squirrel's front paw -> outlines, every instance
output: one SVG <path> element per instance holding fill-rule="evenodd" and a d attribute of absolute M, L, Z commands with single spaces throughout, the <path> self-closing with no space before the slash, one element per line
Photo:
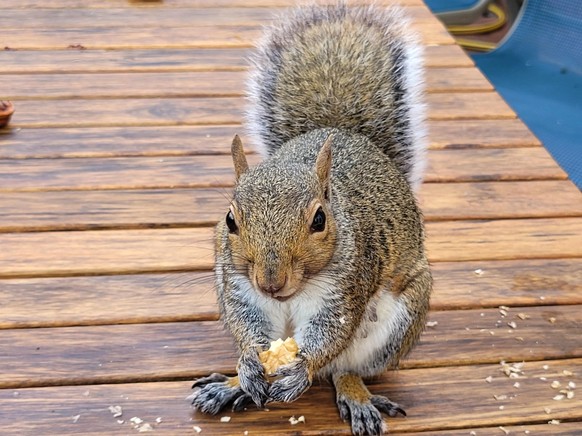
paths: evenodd
<path fill-rule="evenodd" d="M 253 350 L 246 353 L 240 357 L 237 369 L 240 385 L 243 391 L 252 398 L 252 400 L 257 406 L 262 408 L 267 400 L 268 396 L 269 384 L 265 377 L 265 373 L 264 368 L 259 359 L 257 350 Z"/>
<path fill-rule="evenodd" d="M 228 377 L 221 374 L 215 373 L 211 375 L 197 380 L 193 384 L 194 393 L 187 398 L 191 401 L 194 408 L 204 413 L 212 414 L 216 414 L 223 410 L 227 405 L 232 404 L 232 409 L 237 411 L 241 409 L 250 402 L 250 397 L 240 388 L 238 377 Z"/>
<path fill-rule="evenodd" d="M 280 376 L 281 378 L 273 382 L 269 390 L 269 401 L 282 402 L 290 402 L 294 401 L 298 398 L 311 386 L 313 378 L 306 361 L 304 357 L 299 356 L 290 364 L 282 366 L 275 372 L 274 376 Z"/>

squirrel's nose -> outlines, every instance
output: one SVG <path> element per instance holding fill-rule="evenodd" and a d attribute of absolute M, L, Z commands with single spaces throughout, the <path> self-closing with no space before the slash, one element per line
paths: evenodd
<path fill-rule="evenodd" d="M 272 296 L 274 296 L 285 286 L 286 282 L 286 277 L 281 281 L 268 281 L 263 283 L 261 280 L 258 280 L 258 284 L 260 288 L 263 292 Z"/>

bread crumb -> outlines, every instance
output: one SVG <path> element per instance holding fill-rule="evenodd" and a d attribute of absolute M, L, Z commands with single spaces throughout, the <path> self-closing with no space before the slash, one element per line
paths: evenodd
<path fill-rule="evenodd" d="M 568 387 L 571 389 L 575 389 L 576 387 L 576 386 L 575 382 L 570 381 L 568 384 Z"/>
<path fill-rule="evenodd" d="M 515 382 L 513 385 L 514 388 L 518 388 L 520 387 L 520 383 L 519 382 Z"/>
<path fill-rule="evenodd" d="M 472 431 L 468 434 L 471 436 L 477 436 L 477 433 L 474 431 Z"/>
<path fill-rule="evenodd" d="M 499 429 L 504 432 L 505 435 L 507 435 L 511 432 L 510 431 L 501 426 L 499 426 Z"/>
<path fill-rule="evenodd" d="M 554 380 L 551 384 L 550 386 L 555 389 L 559 388 L 561 385 L 560 381 Z"/>
<path fill-rule="evenodd" d="M 475 272 L 474 273 L 479 276 L 483 275 L 484 271 L 481 269 L 477 269 L 473 271 Z"/>
<path fill-rule="evenodd" d="M 559 425 L 561 421 L 557 420 L 554 419 L 554 420 L 549 421 L 548 424 L 555 425 Z"/>
<path fill-rule="evenodd" d="M 259 353 L 259 358 L 267 374 L 272 374 L 277 370 L 279 366 L 291 363 L 295 359 L 299 349 L 297 342 L 292 338 L 288 338 L 284 341 L 281 339 L 271 342 L 270 348 L 266 351 Z"/>
<path fill-rule="evenodd" d="M 517 316 L 519 318 L 522 320 L 525 320 L 530 318 L 530 316 L 524 313 L 518 313 Z"/>
<path fill-rule="evenodd" d="M 575 394 L 573 391 L 568 391 L 566 395 L 567 399 L 571 399 L 574 398 Z"/>
<path fill-rule="evenodd" d="M 77 423 L 81 416 L 80 414 L 78 415 L 76 415 L 72 417 L 72 419 L 73 423 Z"/>
<path fill-rule="evenodd" d="M 547 407 L 545 409 L 544 407 L 544 412 L 547 414 L 551 414 L 551 409 Z"/>
<path fill-rule="evenodd" d="M 513 329 L 516 329 L 517 328 L 517 324 L 513 321 L 509 322 L 506 324 Z"/>
<path fill-rule="evenodd" d="M 163 423 L 161 422 L 163 421 L 161 417 L 157 417 L 155 421 L 157 424 Z"/>
<path fill-rule="evenodd" d="M 567 370 L 563 370 L 562 373 L 567 376 L 572 376 L 573 374 L 572 372 Z"/>
<path fill-rule="evenodd" d="M 564 399 L 566 395 L 560 394 L 555 396 L 554 395 L 553 400 L 560 401 Z"/>
<path fill-rule="evenodd" d="M 495 399 L 499 401 L 500 400 L 505 400 L 507 399 L 507 395 L 493 395 Z"/>
<path fill-rule="evenodd" d="M 544 365 L 541 367 L 545 370 L 548 370 L 549 369 L 549 365 Z"/>
<path fill-rule="evenodd" d="M 220 422 L 226 423 L 230 422 L 231 418 L 230 416 L 224 416 L 220 418 Z"/>
<path fill-rule="evenodd" d="M 136 426 L 144 422 L 143 421 L 141 418 L 137 417 L 132 417 L 130 420 L 130 422 Z"/>
<path fill-rule="evenodd" d="M 493 381 L 493 377 L 491 376 L 489 376 L 485 378 L 485 380 L 487 383 L 491 383 Z"/>
<path fill-rule="evenodd" d="M 144 423 L 143 425 L 138 428 L 138 432 L 149 432 L 154 430 L 152 426 L 148 423 Z"/>
<path fill-rule="evenodd" d="M 198 426 L 194 425 L 193 428 L 193 430 L 197 433 L 203 432 L 202 431 L 202 429 Z"/>
<path fill-rule="evenodd" d="M 296 425 L 301 422 L 304 423 L 305 423 L 305 418 L 303 415 L 298 418 L 295 418 L 295 416 L 290 417 L 289 420 L 290 424 L 292 425 Z"/>
<path fill-rule="evenodd" d="M 426 321 L 426 326 L 429 327 L 434 327 L 439 324 L 438 323 L 437 321 L 428 321 L 427 323 Z"/>
<path fill-rule="evenodd" d="M 553 324 L 554 323 L 556 322 L 556 318 L 554 317 L 550 317 L 548 320 L 549 322 Z"/>
<path fill-rule="evenodd" d="M 113 405 L 115 406 L 109 406 L 109 410 L 112 414 L 114 418 L 116 418 L 122 416 L 123 412 L 122 407 L 117 405 Z"/>
<path fill-rule="evenodd" d="M 504 317 L 507 316 L 507 311 L 503 309 L 501 309 L 499 310 L 500 314 Z"/>

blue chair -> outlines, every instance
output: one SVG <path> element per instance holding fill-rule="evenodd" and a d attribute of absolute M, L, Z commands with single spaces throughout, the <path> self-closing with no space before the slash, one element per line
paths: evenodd
<path fill-rule="evenodd" d="M 473 59 L 502 96 L 545 146 L 577 186 L 582 190 L 582 0 L 526 0 L 513 30 L 497 49 L 485 54 L 474 54 Z"/>

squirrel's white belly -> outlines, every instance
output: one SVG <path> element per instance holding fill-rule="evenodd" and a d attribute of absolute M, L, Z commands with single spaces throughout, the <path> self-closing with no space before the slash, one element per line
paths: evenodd
<path fill-rule="evenodd" d="M 385 368 L 392 356 L 389 352 L 391 348 L 390 344 L 399 344 L 410 325 L 411 319 L 406 305 L 403 300 L 386 290 L 381 290 L 376 297 L 370 301 L 363 319 L 350 345 L 332 362 L 323 369 L 319 374 L 324 375 L 336 372 L 351 372 L 365 376 L 374 375 Z"/>

